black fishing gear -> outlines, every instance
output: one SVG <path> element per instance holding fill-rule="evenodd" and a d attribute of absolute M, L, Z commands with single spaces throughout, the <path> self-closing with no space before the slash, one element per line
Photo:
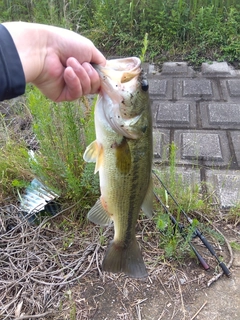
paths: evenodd
<path fill-rule="evenodd" d="M 222 270 L 225 275 L 230 276 L 231 272 L 230 271 L 227 267 L 219 258 L 211 245 L 203 235 L 197 227 L 194 227 L 192 237 L 199 237 L 199 238 L 212 255 L 214 256 Z M 155 172 L 153 169 L 152 171 L 160 183 L 167 193 L 171 198 L 184 216 L 187 220 L 190 225 L 193 225 L 193 221 L 186 213 L 181 207 L 173 196 L 167 188 L 160 178 Z M 185 240 L 187 238 L 186 237 L 183 231 L 184 227 L 183 224 L 179 223 L 173 216 L 168 209 L 163 203 L 159 197 L 154 193 L 157 199 L 164 209 L 167 214 L 169 215 L 170 219 L 174 226 L 177 226 L 181 235 L 182 235 Z M 199 261 L 205 270 L 207 270 L 210 268 L 209 266 L 204 259 L 192 244 L 190 240 L 188 243 L 197 257 Z"/>

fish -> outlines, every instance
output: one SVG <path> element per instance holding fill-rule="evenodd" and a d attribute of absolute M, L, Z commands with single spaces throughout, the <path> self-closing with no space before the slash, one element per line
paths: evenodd
<path fill-rule="evenodd" d="M 94 111 L 94 116 L 96 139 L 86 148 L 83 157 L 86 162 L 95 162 L 95 173 L 99 172 L 100 189 L 101 195 L 94 206 L 90 210 L 87 216 L 90 221 L 101 226 L 114 225 L 114 237 L 107 249 L 102 264 L 102 270 L 114 273 L 122 272 L 133 278 L 144 278 L 148 275 L 141 251 L 136 236 L 136 226 L 141 208 L 148 218 L 152 218 L 153 206 L 152 163 L 153 151 L 152 124 L 152 115 L 148 90 L 148 83 L 145 75 L 141 67 L 141 60 L 137 57 L 128 57 L 130 58 L 112 59 L 107 61 L 105 66 L 93 65 L 99 74 L 101 85 Z"/>

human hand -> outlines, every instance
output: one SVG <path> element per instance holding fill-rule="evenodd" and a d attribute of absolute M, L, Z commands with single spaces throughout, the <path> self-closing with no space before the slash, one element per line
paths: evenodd
<path fill-rule="evenodd" d="M 104 57 L 93 44 L 90 40 L 71 31 L 64 29 L 51 26 L 20 22 L 9 22 L 4 24 L 12 36 L 21 60 L 25 76 L 26 82 L 30 82 L 37 86 L 47 97 L 54 101 L 69 101 L 74 100 L 83 95 L 97 92 L 100 86 L 100 80 L 97 72 L 90 63 L 105 65 L 106 61 Z"/>

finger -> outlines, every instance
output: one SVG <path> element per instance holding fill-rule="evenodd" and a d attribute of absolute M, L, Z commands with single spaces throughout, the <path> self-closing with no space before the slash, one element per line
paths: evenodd
<path fill-rule="evenodd" d="M 82 93 L 83 95 L 88 94 L 91 92 L 91 80 L 87 72 L 79 62 L 74 58 L 69 58 L 67 61 L 67 66 L 68 66 L 72 67 L 80 82 L 82 89 Z M 87 70 L 91 73 L 89 69 Z"/>
<path fill-rule="evenodd" d="M 70 67 L 67 67 L 64 72 L 63 76 L 64 80 L 65 83 L 62 91 L 60 95 L 56 101 L 58 102 L 63 101 L 72 101 L 77 99 L 83 95 L 83 92 L 80 81 L 74 70 Z"/>
<path fill-rule="evenodd" d="M 98 90 L 100 86 L 100 79 L 98 74 L 96 70 L 87 62 L 85 62 L 81 65 L 76 59 L 71 57 L 67 61 L 67 65 L 72 67 L 79 79 L 82 87 L 83 95 L 89 94 L 92 93 L 92 94 L 98 92 Z"/>
<path fill-rule="evenodd" d="M 81 96 L 89 94 L 97 93 L 99 89 L 100 85 L 100 79 L 98 74 L 96 70 L 88 63 L 84 63 L 81 65 L 76 59 L 71 57 L 67 61 L 67 66 L 65 70 L 63 75 L 65 83 L 65 85 L 60 95 L 56 101 L 61 101 L 65 100 L 70 101 L 78 99 Z"/>
<path fill-rule="evenodd" d="M 98 92 L 100 87 L 100 79 L 98 74 L 96 70 L 88 63 L 83 63 L 82 66 L 84 68 L 90 79 L 90 82 L 91 88 L 89 93 L 93 94 Z"/>

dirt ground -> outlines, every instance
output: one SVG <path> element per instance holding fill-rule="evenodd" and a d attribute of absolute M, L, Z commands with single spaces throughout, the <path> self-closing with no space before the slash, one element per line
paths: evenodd
<path fill-rule="evenodd" d="M 81 310 L 84 301 L 84 308 L 88 315 L 87 319 L 106 320 L 119 319 L 134 320 L 167 320 L 171 319 L 178 320 L 191 320 L 195 319 L 218 320 L 235 320 L 240 319 L 240 251 L 234 252 L 234 258 L 230 277 L 222 276 L 208 287 L 208 281 L 215 275 L 213 264 L 210 271 L 204 271 L 195 261 L 191 261 L 179 267 L 174 267 L 174 264 L 166 263 L 156 264 L 151 268 L 148 279 L 144 281 L 139 281 L 130 279 L 122 275 L 117 276 L 106 274 L 102 275 L 101 279 L 97 278 L 98 277 L 86 279 L 86 282 L 73 288 L 72 292 L 78 312 L 77 319 L 85 319 Z M 234 232 L 227 232 L 230 241 L 240 241 L 239 233 Z"/>
<path fill-rule="evenodd" d="M 180 287 L 173 291 L 162 284 L 160 279 L 155 279 L 144 284 L 140 283 L 134 283 L 135 289 L 134 297 L 128 298 L 131 293 L 128 286 L 128 280 L 118 281 L 120 280 L 108 282 L 103 286 L 101 282 L 91 282 L 86 288 L 79 287 L 84 292 L 83 296 L 88 305 L 97 308 L 91 319 L 101 320 L 114 319 L 141 319 L 164 320 L 173 319 L 180 320 L 184 319 L 231 320 L 235 320 L 240 319 L 240 266 L 232 268 L 233 274 L 230 279 L 223 277 L 215 283 L 209 288 L 199 288 L 195 284 L 190 291 L 186 290 L 187 284 Z M 179 290 L 184 291 L 182 299 L 179 298 Z M 74 290 L 79 290 L 78 287 Z"/>
<path fill-rule="evenodd" d="M 210 270 L 205 271 L 195 258 L 188 255 L 185 259 L 179 261 L 163 258 L 164 251 L 158 247 L 162 236 L 159 232 L 151 233 L 155 226 L 150 220 L 140 221 L 137 227 L 137 237 L 142 249 L 143 255 L 149 274 L 148 278 L 141 280 L 132 279 L 122 274 L 112 274 L 101 271 L 101 262 L 105 253 L 107 245 L 112 238 L 113 232 L 112 228 L 107 228 L 103 234 L 99 227 L 89 224 L 82 229 L 68 230 L 53 229 L 59 223 L 55 218 L 39 226 L 30 226 L 26 223 L 18 221 L 17 227 L 13 216 L 9 219 L 9 212 L 0 207 L 0 276 L 0 319 L 18 320 L 23 319 L 76 320 L 161 320 L 191 320 L 195 319 L 220 320 L 240 320 L 240 251 L 233 251 L 232 257 L 226 244 L 215 241 L 207 236 L 218 255 L 222 257 L 227 266 L 233 257 L 231 268 L 231 277 L 220 276 L 216 281 L 212 282 L 221 271 L 217 266 L 217 262 L 206 250 L 197 239 L 193 240 L 194 245 L 210 266 Z M 240 228 L 222 222 L 215 225 L 223 232 L 228 242 L 240 243 Z M 101 245 L 101 234 L 105 240 Z"/>

